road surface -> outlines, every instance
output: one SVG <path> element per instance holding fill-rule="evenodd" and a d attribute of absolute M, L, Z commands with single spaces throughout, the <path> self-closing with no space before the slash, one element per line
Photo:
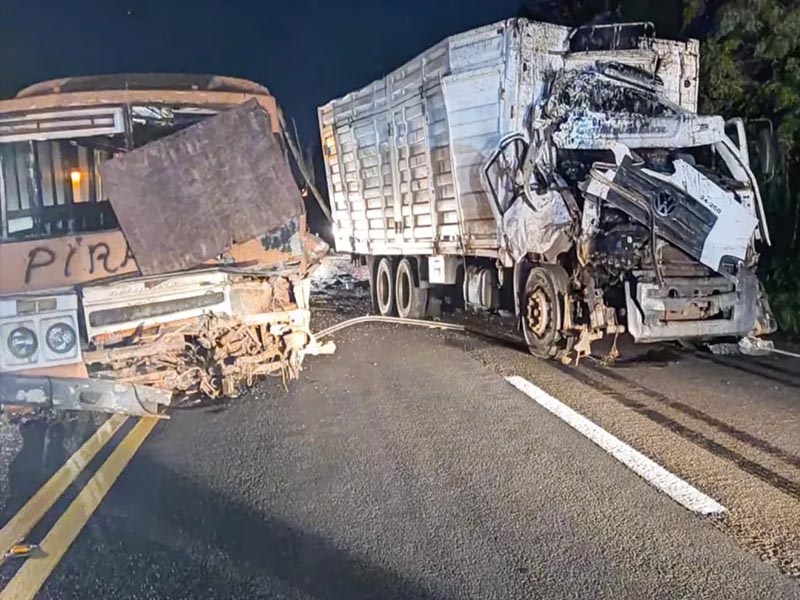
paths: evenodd
<path fill-rule="evenodd" d="M 26 591 L 41 584 L 37 598 L 507 598 L 800 598 L 800 399 L 792 373 L 781 363 L 756 375 L 688 353 L 670 351 L 612 369 L 585 360 L 577 369 L 538 361 L 514 349 L 471 336 L 397 326 L 367 325 L 336 334 L 337 354 L 308 360 L 301 379 L 284 392 L 276 379 L 262 383 L 251 393 L 222 407 L 178 412 L 146 433 L 104 498 L 90 492 L 79 498 L 138 423 L 126 421 L 28 535 L 30 542 L 50 538 L 52 549 L 89 513 L 62 555 L 7 561 L 0 569 L 0 588 L 24 579 Z M 98 428 L 105 418 L 84 418 L 1 428 L 0 523 L 10 522 L 30 498 Z M 687 510 L 505 380 L 510 374 L 525 378 L 726 507 L 725 514 L 708 518 Z"/>

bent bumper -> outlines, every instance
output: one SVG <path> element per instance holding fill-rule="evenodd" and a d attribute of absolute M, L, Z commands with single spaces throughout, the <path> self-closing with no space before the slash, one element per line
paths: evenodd
<path fill-rule="evenodd" d="M 730 336 L 741 337 L 753 331 L 757 323 L 759 298 L 757 281 L 754 275 L 742 273 L 732 290 L 726 293 L 709 293 L 699 281 L 668 280 L 668 286 L 676 292 L 676 298 L 659 297 L 660 292 L 658 284 L 639 283 L 633 292 L 630 282 L 625 282 L 626 308 L 628 329 L 636 342 L 653 342 L 684 339 L 707 339 Z M 717 315 L 724 314 L 726 318 L 690 318 L 671 320 L 667 315 L 680 313 Z M 713 281 L 709 287 L 715 287 Z"/>
<path fill-rule="evenodd" d="M 13 373 L 0 373 L 0 405 L 36 408 L 117 413 L 138 416 L 158 416 L 159 406 L 169 406 L 173 392 L 144 386 L 118 383 L 106 380 L 85 378 L 70 378 L 22 375 Z"/>

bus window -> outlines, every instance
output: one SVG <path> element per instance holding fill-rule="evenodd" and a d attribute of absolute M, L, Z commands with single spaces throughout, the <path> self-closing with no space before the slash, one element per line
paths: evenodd
<path fill-rule="evenodd" d="M 67 140 L 29 141 L 0 144 L 0 202 L 2 206 L 2 235 L 5 240 L 31 239 L 112 229 L 117 228 L 117 221 L 110 204 L 104 197 L 98 166 L 111 155 L 110 151 Z"/>

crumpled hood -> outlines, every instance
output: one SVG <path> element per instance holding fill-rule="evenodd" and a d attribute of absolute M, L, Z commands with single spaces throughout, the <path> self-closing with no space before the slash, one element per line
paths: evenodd
<path fill-rule="evenodd" d="M 660 117 L 653 117 L 632 113 L 611 114 L 588 112 L 572 112 L 553 131 L 552 138 L 556 146 L 563 149 L 609 149 L 619 142 L 631 148 L 686 148 L 714 144 L 724 137 L 724 121 L 722 117 L 683 113 Z"/>
<path fill-rule="evenodd" d="M 707 116 L 690 113 L 663 97 L 661 80 L 638 69 L 614 63 L 598 63 L 593 67 L 561 73 L 553 82 L 550 94 L 544 108 L 544 117 L 553 123 L 552 137 L 557 147 L 565 149 L 608 149 L 618 142 L 632 148 L 665 148 L 688 147 L 712 144 L 724 138 L 724 120 L 718 116 Z"/>
<path fill-rule="evenodd" d="M 637 221 L 653 229 L 655 234 L 671 243 L 715 271 L 725 273 L 725 264 L 731 260 L 744 261 L 757 221 L 737 199 L 734 193 L 723 189 L 683 159 L 673 161 L 674 171 L 671 175 L 636 166 L 629 156 L 625 156 L 614 169 L 594 170 L 585 192 L 605 201 L 628 214 Z"/>

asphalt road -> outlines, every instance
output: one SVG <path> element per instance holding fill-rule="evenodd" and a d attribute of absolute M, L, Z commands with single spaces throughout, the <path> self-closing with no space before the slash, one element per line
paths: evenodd
<path fill-rule="evenodd" d="M 611 370 L 587 363 L 572 369 L 534 360 L 516 350 L 457 334 L 388 326 L 363 326 L 338 335 L 336 355 L 309 359 L 301 378 L 286 394 L 274 379 L 225 407 L 180 412 L 158 425 L 125 470 L 45 584 L 38 598 L 565 598 L 800 598 L 798 580 L 790 577 L 800 555 L 797 486 L 800 402 L 793 386 L 688 354 L 668 355 Z M 502 379 L 509 374 L 524 376 L 724 504 L 730 512 L 723 518 L 704 518 L 685 510 Z M 20 448 L 7 468 L 4 522 L 91 432 L 95 421 L 44 424 L 0 429 L 0 440 Z M 50 511 L 57 514 L 67 505 L 88 474 Z M 15 574 L 16 564 L 0 567 L 0 586 Z M 31 536 L 42 535 L 56 518 L 50 514 Z"/>

